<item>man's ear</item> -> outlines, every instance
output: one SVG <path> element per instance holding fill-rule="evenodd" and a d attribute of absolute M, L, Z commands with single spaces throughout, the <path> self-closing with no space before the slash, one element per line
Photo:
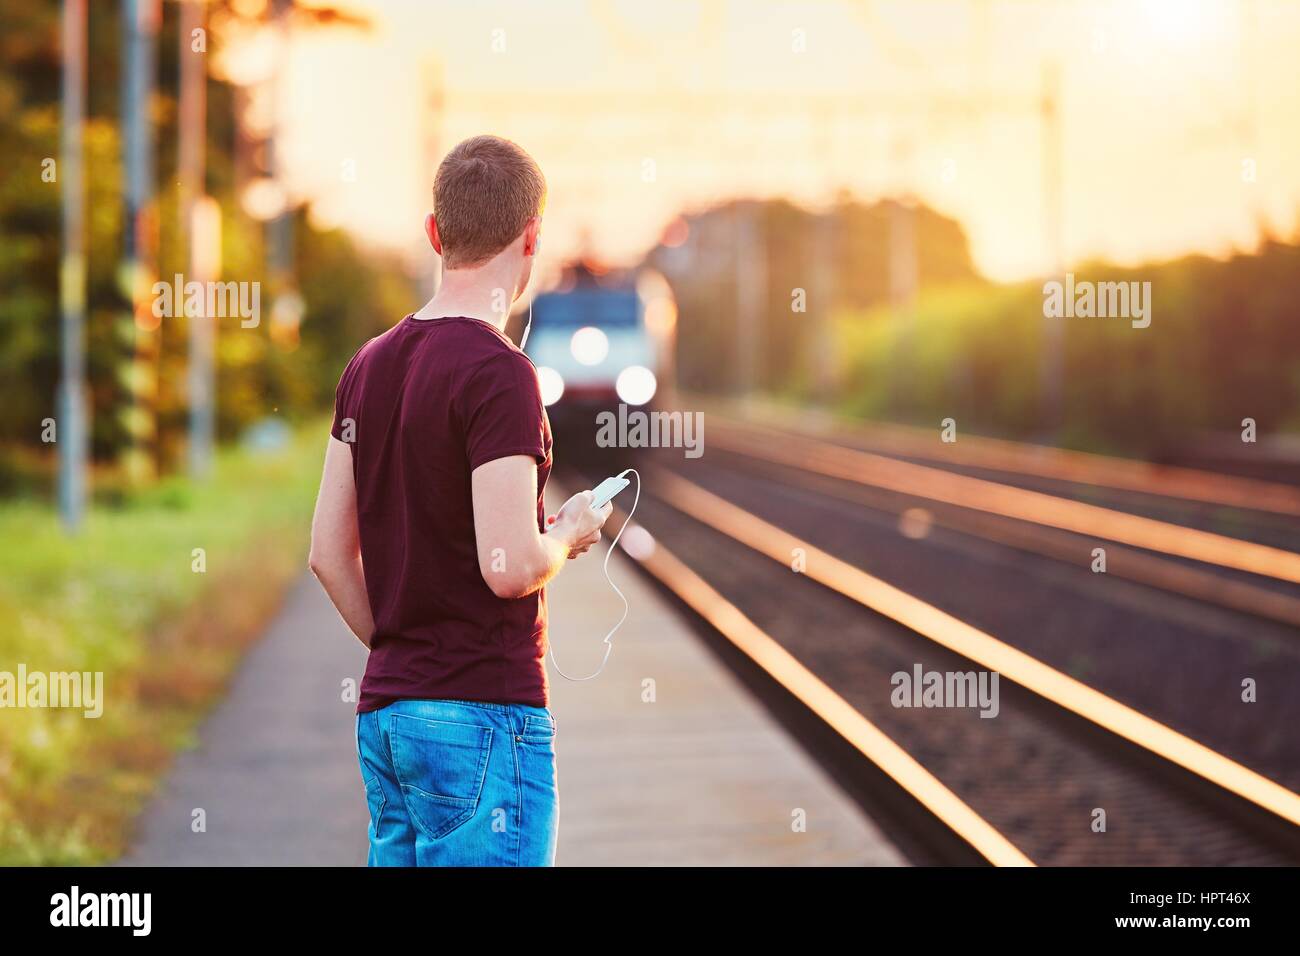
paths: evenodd
<path fill-rule="evenodd" d="M 443 251 L 442 243 L 434 215 L 431 213 L 427 215 L 424 223 L 426 234 L 435 252 L 441 256 Z"/>
<path fill-rule="evenodd" d="M 526 225 L 524 232 L 524 238 L 523 255 L 528 256 L 535 256 L 538 252 L 540 245 L 540 235 L 541 219 L 539 215 L 530 219 Z"/>

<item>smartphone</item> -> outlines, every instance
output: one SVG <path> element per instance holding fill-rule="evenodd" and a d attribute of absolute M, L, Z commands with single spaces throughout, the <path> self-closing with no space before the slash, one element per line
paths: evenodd
<path fill-rule="evenodd" d="M 615 476 L 606 479 L 593 489 L 593 500 L 590 507 L 594 510 L 598 510 L 611 500 L 631 483 L 625 478 Z"/>

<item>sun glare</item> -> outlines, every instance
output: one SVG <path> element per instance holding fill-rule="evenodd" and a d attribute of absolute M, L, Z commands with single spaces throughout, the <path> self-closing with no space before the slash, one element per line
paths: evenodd
<path fill-rule="evenodd" d="M 1216 0 L 1141 0 L 1138 10 L 1142 21 L 1161 45 L 1200 46 L 1221 40 L 1228 18 L 1225 4 Z"/>

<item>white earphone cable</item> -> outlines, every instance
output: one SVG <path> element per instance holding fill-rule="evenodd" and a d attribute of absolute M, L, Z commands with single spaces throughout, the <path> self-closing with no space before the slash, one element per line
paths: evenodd
<path fill-rule="evenodd" d="M 561 676 L 570 681 L 579 682 L 590 680 L 596 677 L 603 671 L 612 650 L 612 638 L 626 620 L 630 611 L 630 605 L 625 595 L 613 581 L 609 572 L 609 562 L 624 532 L 629 525 L 638 505 L 642 482 L 639 473 L 630 467 L 621 474 L 635 474 L 637 486 L 632 506 L 623 524 L 610 544 L 603 561 L 603 569 L 607 582 L 623 603 L 623 612 L 618 621 L 604 637 L 605 650 L 600 665 L 593 673 L 584 677 L 574 677 L 565 673 L 556 660 L 553 644 L 550 644 L 548 651 L 552 665 Z"/>
<path fill-rule="evenodd" d="M 530 299 L 529 304 L 528 316 L 525 328 L 522 334 L 519 346 L 520 351 L 524 351 L 531 327 L 532 315 L 532 299 Z"/>

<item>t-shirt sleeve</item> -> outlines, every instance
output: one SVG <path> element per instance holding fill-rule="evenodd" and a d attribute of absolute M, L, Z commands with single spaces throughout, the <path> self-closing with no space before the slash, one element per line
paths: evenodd
<path fill-rule="evenodd" d="M 470 375 L 460 396 L 461 419 L 464 427 L 467 457 L 471 471 L 492 460 L 515 455 L 531 455 L 539 465 L 546 461 L 545 437 L 545 414 L 535 370 L 531 362 L 523 355 L 511 352 L 496 356 L 484 362 Z"/>
<path fill-rule="evenodd" d="M 350 443 L 355 441 L 357 411 L 353 398 L 356 371 L 364 346 L 353 357 L 345 368 L 336 387 L 334 413 L 331 434 L 337 440 Z"/>

